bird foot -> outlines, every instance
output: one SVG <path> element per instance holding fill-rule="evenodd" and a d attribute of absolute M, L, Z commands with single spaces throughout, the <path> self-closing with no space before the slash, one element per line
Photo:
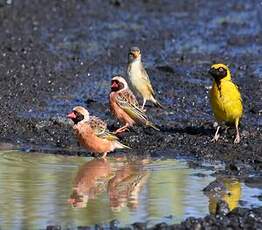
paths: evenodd
<path fill-rule="evenodd" d="M 125 127 L 123 127 L 118 129 L 114 132 L 112 133 L 116 135 L 118 135 L 116 134 L 122 133 L 126 131 L 129 131 L 129 128 Z"/>
<path fill-rule="evenodd" d="M 211 141 L 212 142 L 217 142 L 220 136 L 219 134 L 217 135 L 215 135 Z"/>
<path fill-rule="evenodd" d="M 236 144 L 240 143 L 240 136 L 238 135 L 235 137 L 234 144 Z"/>

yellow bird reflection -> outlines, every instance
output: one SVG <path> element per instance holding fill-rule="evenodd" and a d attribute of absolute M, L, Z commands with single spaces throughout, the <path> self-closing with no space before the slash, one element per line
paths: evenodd
<path fill-rule="evenodd" d="M 237 207 L 241 196 L 241 185 L 239 181 L 235 179 L 230 179 L 226 178 L 228 179 L 223 179 L 222 182 L 225 188 L 218 192 L 211 192 L 208 194 L 209 200 L 209 212 L 212 214 L 216 214 L 217 205 L 219 200 L 221 200 L 225 201 L 228 205 L 230 211 Z"/>

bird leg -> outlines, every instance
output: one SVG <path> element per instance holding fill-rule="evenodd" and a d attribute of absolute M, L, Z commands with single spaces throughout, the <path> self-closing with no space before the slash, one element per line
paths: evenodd
<path fill-rule="evenodd" d="M 219 132 L 220 127 L 218 124 L 217 129 L 213 138 L 211 141 L 211 142 L 215 142 L 218 141 L 218 140 L 220 136 L 218 132 Z"/>
<path fill-rule="evenodd" d="M 122 127 L 116 130 L 114 133 L 115 134 L 121 133 L 127 130 L 128 130 L 129 124 L 128 123 L 126 124 Z"/>
<path fill-rule="evenodd" d="M 146 111 L 144 108 L 144 107 L 146 103 L 146 99 L 143 99 L 143 101 L 142 108 L 140 108 L 144 111 Z"/>
<path fill-rule="evenodd" d="M 240 143 L 240 135 L 238 125 L 239 123 L 237 119 L 235 126 L 236 128 L 236 136 L 234 142 L 236 144 Z"/>
<path fill-rule="evenodd" d="M 107 153 L 106 151 L 105 153 L 102 153 L 104 154 L 100 157 L 103 159 L 106 159 Z"/>

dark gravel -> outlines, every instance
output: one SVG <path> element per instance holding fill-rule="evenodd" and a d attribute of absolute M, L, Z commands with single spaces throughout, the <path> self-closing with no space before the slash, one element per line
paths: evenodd
<path fill-rule="evenodd" d="M 84 150 L 79 148 L 65 115 L 76 105 L 87 106 L 91 113 L 106 120 L 112 129 L 118 127 L 117 122 L 110 116 L 107 100 L 111 75 L 118 73 L 125 74 L 127 62 L 127 51 L 130 46 L 137 45 L 142 49 L 144 61 L 160 101 L 168 108 L 164 111 L 153 107 L 148 107 L 148 113 L 160 128 L 160 132 L 139 127 L 121 137 L 123 142 L 131 146 L 133 150 L 127 154 L 150 154 L 157 157 L 175 157 L 180 156 L 192 158 L 201 166 L 203 159 L 224 161 L 226 168 L 217 174 L 228 174 L 245 178 L 249 184 L 254 182 L 247 178 L 252 174 L 260 174 L 262 166 L 262 99 L 262 54 L 262 24 L 261 13 L 262 7 L 259 1 L 252 0 L 246 1 L 242 0 L 222 1 L 147 0 L 136 2 L 122 0 L 112 1 L 90 1 L 86 0 L 48 1 L 13 0 L 0 2 L 0 102 L 1 106 L 0 115 L 0 148 L 18 148 L 28 151 L 39 151 L 75 155 L 89 154 Z M 208 90 L 212 82 L 206 71 L 213 62 L 222 62 L 228 64 L 232 71 L 234 81 L 239 85 L 242 94 L 245 113 L 241 123 L 241 144 L 233 145 L 234 130 L 228 130 L 216 144 L 210 142 L 214 133 L 212 113 L 208 101 Z M 189 226 L 217 227 L 222 223 L 220 219 L 210 216 L 203 219 L 188 219 L 176 228 L 185 229 Z M 225 217 L 225 224 L 243 217 L 239 209 Z M 253 221 L 262 227 L 258 220 L 247 216 L 238 226 L 244 227 Z"/>
<path fill-rule="evenodd" d="M 203 218 L 198 218 L 190 217 L 181 223 L 180 224 L 168 225 L 165 223 L 161 223 L 157 224 L 153 227 L 149 228 L 146 223 L 140 223 L 142 222 L 135 223 L 130 227 L 125 228 L 121 228 L 117 227 L 114 223 L 109 223 L 110 229 L 128 229 L 139 230 L 150 229 L 173 230 L 188 230 L 195 229 L 193 230 L 204 229 L 209 229 L 207 230 L 213 229 L 217 230 L 228 229 L 250 229 L 248 230 L 255 229 L 262 229 L 262 209 L 260 208 L 249 209 L 245 208 L 236 208 L 230 212 L 219 211 L 219 213 L 215 215 L 208 215 Z M 60 225 L 51 226 L 51 225 L 46 228 L 48 230 L 58 230 L 62 229 Z M 80 226 L 76 229 L 82 230 L 93 229 L 89 226 Z M 109 228 L 101 226 L 96 224 L 95 229 L 107 229 Z M 221 202 L 221 205 L 226 205 L 226 203 Z"/>

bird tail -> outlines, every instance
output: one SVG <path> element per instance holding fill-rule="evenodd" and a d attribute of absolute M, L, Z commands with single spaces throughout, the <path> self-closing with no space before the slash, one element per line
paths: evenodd
<path fill-rule="evenodd" d="M 160 131 L 160 129 L 155 126 L 152 122 L 148 121 L 146 122 L 146 126 L 152 127 L 154 129 L 158 131 Z"/>
<path fill-rule="evenodd" d="M 121 149 L 132 149 L 130 147 L 121 143 L 117 141 L 115 143 L 115 147 Z"/>
<path fill-rule="evenodd" d="M 158 100 L 153 97 L 152 96 L 152 101 L 154 104 L 156 106 L 162 109 L 166 109 L 165 108 Z"/>

